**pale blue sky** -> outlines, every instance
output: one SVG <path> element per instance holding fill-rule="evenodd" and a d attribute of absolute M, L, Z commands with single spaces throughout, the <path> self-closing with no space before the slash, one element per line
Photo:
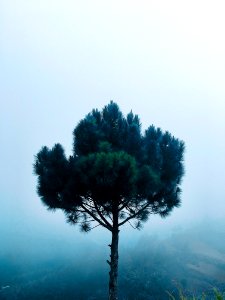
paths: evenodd
<path fill-rule="evenodd" d="M 182 225 L 184 221 L 197 220 L 210 217 L 219 218 L 225 216 L 225 57 L 224 20 L 225 6 L 224 1 L 130 1 L 100 1 L 0 0 L 0 90 L 1 108 L 0 112 L 1 170 L 0 178 L 1 194 L 0 229 L 15 231 L 14 225 L 36 228 L 47 223 L 50 228 L 68 228 L 60 214 L 50 214 L 42 205 L 35 192 L 36 180 L 32 173 L 32 165 L 34 157 L 43 144 L 51 147 L 55 142 L 62 142 L 69 156 L 72 146 L 72 130 L 79 120 L 93 108 L 101 108 L 112 99 L 118 103 L 124 113 L 128 113 L 131 109 L 140 116 L 144 129 L 153 124 L 169 131 L 186 142 L 186 153 L 185 157 L 186 175 L 183 184 L 183 200 L 182 207 L 175 210 L 169 219 L 161 221 L 154 217 L 147 227 L 175 225 Z"/>

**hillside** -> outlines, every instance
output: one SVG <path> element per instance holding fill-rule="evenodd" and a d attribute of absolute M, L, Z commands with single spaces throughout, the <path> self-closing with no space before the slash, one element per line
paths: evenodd
<path fill-rule="evenodd" d="M 161 300 L 169 298 L 165 292 L 169 291 L 175 295 L 179 286 L 189 295 L 199 295 L 204 291 L 211 300 L 212 288 L 216 287 L 225 292 L 225 227 L 217 225 L 209 226 L 203 224 L 193 228 L 175 231 L 169 236 L 162 238 L 155 236 L 145 236 L 140 233 L 141 239 L 132 247 L 127 246 L 122 248 L 120 258 L 121 262 L 119 283 L 120 287 L 120 299 L 141 300 Z M 0 260 L 0 284 L 1 288 L 0 295 L 0 300 L 23 299 L 71 299 L 100 300 L 106 299 L 107 289 L 107 278 L 108 268 L 105 261 L 107 254 L 96 243 L 82 251 L 75 251 L 75 245 L 70 244 L 64 249 L 59 241 L 45 249 L 45 255 L 39 254 L 40 248 L 33 252 L 18 253 L 17 249 L 12 249 L 7 253 L 1 253 Z"/>

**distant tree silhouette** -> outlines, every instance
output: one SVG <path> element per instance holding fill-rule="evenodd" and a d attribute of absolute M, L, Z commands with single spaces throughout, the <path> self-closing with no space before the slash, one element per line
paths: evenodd
<path fill-rule="evenodd" d="M 110 266 L 109 281 L 109 300 L 118 300 L 117 284 L 118 272 L 118 250 L 119 230 L 121 226 L 128 222 L 135 228 L 140 228 L 151 214 L 158 214 L 163 217 L 167 216 L 173 208 L 180 206 L 180 187 L 181 179 L 184 173 L 183 163 L 184 143 L 174 137 L 168 132 L 164 132 L 152 125 L 142 135 L 139 117 L 131 112 L 124 118 L 117 104 L 111 101 L 101 112 L 95 109 L 79 122 L 73 133 L 74 140 L 73 149 L 73 155 L 67 158 L 61 145 L 57 143 L 51 150 L 44 146 L 35 157 L 34 171 L 38 178 L 37 191 L 43 202 L 50 210 L 63 209 L 69 224 L 79 224 L 82 231 L 89 231 L 97 226 L 101 226 L 110 231 L 112 235 L 110 260 L 106 260 Z"/>

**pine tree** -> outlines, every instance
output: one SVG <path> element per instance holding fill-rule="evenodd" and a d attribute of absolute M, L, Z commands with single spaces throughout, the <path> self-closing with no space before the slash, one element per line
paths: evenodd
<path fill-rule="evenodd" d="M 73 155 L 67 158 L 61 145 L 57 144 L 51 149 L 43 147 L 35 158 L 34 170 L 38 178 L 37 191 L 43 202 L 50 210 L 61 209 L 65 214 L 68 222 L 75 225 L 79 224 L 81 230 L 87 232 L 99 225 L 111 231 L 112 239 L 110 246 L 111 252 L 110 257 L 107 261 L 110 267 L 109 280 L 109 300 L 118 300 L 117 280 L 118 276 L 118 249 L 119 233 L 121 226 L 128 222 L 134 227 L 140 229 L 148 219 L 151 214 L 158 214 L 162 217 L 166 217 L 174 207 L 180 206 L 180 197 L 181 191 L 180 186 L 182 177 L 184 173 L 183 163 L 184 143 L 174 137 L 168 132 L 164 132 L 152 125 L 142 134 L 139 117 L 131 112 L 124 118 L 117 104 L 111 101 L 102 111 L 95 109 L 79 122 L 73 132 Z"/>

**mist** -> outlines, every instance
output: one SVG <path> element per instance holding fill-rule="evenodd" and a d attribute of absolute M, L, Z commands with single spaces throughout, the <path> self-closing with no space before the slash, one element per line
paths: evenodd
<path fill-rule="evenodd" d="M 36 191 L 37 182 L 33 170 L 34 157 L 44 144 L 50 148 L 56 143 L 62 144 L 68 157 L 72 152 L 72 132 L 78 122 L 94 108 L 101 109 L 112 100 L 118 104 L 125 115 L 131 111 L 140 116 L 143 133 L 152 123 L 185 142 L 185 174 L 182 184 L 182 206 L 174 209 L 169 217 L 164 219 L 152 215 L 141 231 L 135 230 L 128 225 L 122 228 L 120 237 L 121 267 L 119 278 L 120 297 L 132 299 L 132 293 L 137 295 L 137 299 L 165 299 L 164 291 L 176 291 L 176 284 L 171 283 L 173 279 L 190 292 L 200 294 L 217 286 L 224 292 L 225 268 L 225 220 L 225 139 L 225 79 L 224 2 L 190 1 L 186 3 L 178 1 L 154 1 L 138 3 L 134 1 L 54 1 L 2 0 L 0 6 L 0 136 L 1 148 L 0 163 L 1 167 L 0 178 L 1 203 L 0 216 L 0 299 L 106 299 L 108 279 L 108 267 L 106 263 L 109 253 L 110 234 L 103 228 L 97 228 L 87 234 L 81 233 L 78 227 L 68 225 L 61 211 L 49 212 L 38 197 Z M 88 286 L 97 292 L 91 295 L 87 291 Z M 143 242 L 143 254 L 136 246 Z M 192 274 L 193 281 L 183 274 Z M 157 291 L 152 288 L 157 280 Z M 134 273 L 138 280 L 133 284 Z M 175 255 L 181 260 L 175 262 Z M 153 278 L 157 270 L 160 274 Z M 211 271 L 206 266 L 206 259 Z M 202 264 L 198 269 L 197 263 Z"/>

